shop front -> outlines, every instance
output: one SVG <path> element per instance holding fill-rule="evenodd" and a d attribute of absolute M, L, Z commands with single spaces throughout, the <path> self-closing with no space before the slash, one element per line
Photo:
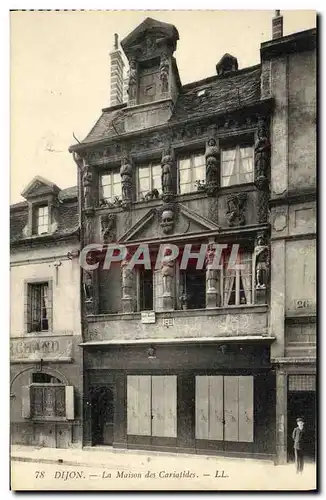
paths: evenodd
<path fill-rule="evenodd" d="M 84 445 L 111 445 L 118 448 L 168 450 L 189 453 L 205 453 L 246 456 L 253 456 L 269 458 L 273 455 L 275 446 L 275 378 L 269 362 L 269 341 L 259 342 L 198 342 L 140 343 L 110 345 L 103 342 L 87 342 L 83 343 L 85 371 Z"/>

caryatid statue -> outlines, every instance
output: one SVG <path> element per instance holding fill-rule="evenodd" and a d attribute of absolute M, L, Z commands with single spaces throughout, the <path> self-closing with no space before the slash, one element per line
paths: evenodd
<path fill-rule="evenodd" d="M 266 243 L 265 234 L 261 233 L 257 235 L 256 245 L 254 250 L 255 268 L 255 279 L 256 289 L 258 290 L 267 288 L 268 279 L 269 271 L 269 248 Z"/>
<path fill-rule="evenodd" d="M 133 173 L 132 166 L 129 162 L 127 158 L 124 158 L 121 165 L 120 171 L 122 190 L 122 201 L 130 201 L 132 198 L 132 181 Z"/>
<path fill-rule="evenodd" d="M 162 172 L 161 177 L 162 185 L 162 189 L 163 195 L 170 194 L 172 193 L 173 185 L 173 176 L 172 172 L 173 164 L 173 159 L 170 153 L 170 151 L 165 151 L 162 156 L 161 164 Z"/>
<path fill-rule="evenodd" d="M 160 67 L 160 79 L 162 83 L 161 91 L 164 93 L 168 92 L 169 82 L 169 61 L 167 56 L 164 52 L 161 56 Z"/>
<path fill-rule="evenodd" d="M 208 291 L 215 292 L 216 292 L 217 276 L 217 269 L 218 263 L 215 261 L 216 257 L 216 252 L 215 245 L 211 243 L 211 244 L 208 245 L 207 249 L 205 262 L 206 266 L 206 278 Z"/>
<path fill-rule="evenodd" d="M 166 258 L 162 261 L 161 269 L 163 284 L 163 296 L 168 296 L 170 297 L 172 293 L 172 282 L 174 274 L 174 263 L 173 261 Z"/>
<path fill-rule="evenodd" d="M 260 119 L 258 123 L 257 138 L 254 149 L 255 157 L 255 174 L 256 180 L 259 179 L 266 178 L 268 173 L 269 160 L 270 152 L 270 143 L 268 137 L 266 124 L 264 120 Z"/>

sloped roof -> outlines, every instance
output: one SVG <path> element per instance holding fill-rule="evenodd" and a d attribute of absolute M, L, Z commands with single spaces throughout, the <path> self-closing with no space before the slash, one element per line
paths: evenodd
<path fill-rule="evenodd" d="M 63 236 L 68 233 L 70 233 L 78 229 L 79 221 L 77 195 L 77 186 L 74 186 L 61 190 L 58 195 L 58 199 L 63 203 L 59 203 L 57 210 L 58 218 L 58 225 L 57 230 L 50 236 Z M 14 204 L 10 206 L 10 243 L 15 243 L 19 241 L 27 240 L 23 233 L 23 231 L 28 222 L 28 203 L 24 201 Z"/>
<path fill-rule="evenodd" d="M 222 76 L 215 76 L 183 86 L 178 97 L 172 116 L 168 122 L 175 123 L 183 121 L 190 118 L 198 118 L 203 117 L 210 113 L 226 113 L 239 108 L 253 104 L 259 101 L 261 96 L 260 91 L 260 77 L 261 71 L 260 66 L 254 66 Z M 125 106 L 118 109 L 104 110 L 98 120 L 82 143 L 86 144 L 117 136 L 119 134 L 124 132 L 124 118 L 133 110 Z M 197 92 L 206 89 L 205 95 L 199 96 Z"/>

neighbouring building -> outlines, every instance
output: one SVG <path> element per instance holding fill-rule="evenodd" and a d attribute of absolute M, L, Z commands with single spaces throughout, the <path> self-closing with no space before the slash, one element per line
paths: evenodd
<path fill-rule="evenodd" d="M 62 189 L 42 177 L 35 177 L 21 194 L 27 200 L 10 206 L 10 271 L 11 277 L 10 376 L 10 415 L 12 444 L 20 444 L 64 448 L 82 446 L 82 365 L 80 309 L 79 234 L 77 187 Z"/>
<path fill-rule="evenodd" d="M 297 411 L 305 416 L 313 437 L 315 425 L 315 271 L 315 113 L 315 29 L 283 37 L 283 19 L 278 10 L 273 21 L 273 39 L 261 45 L 261 64 L 240 69 L 235 55 L 221 53 L 214 76 L 182 86 L 174 53 L 180 36 L 175 26 L 148 18 L 120 42 L 129 63 L 128 102 L 123 102 L 123 61 L 117 38 L 111 55 L 112 107 L 103 109 L 100 117 L 83 142 L 70 147 L 79 172 L 81 219 L 81 245 L 103 244 L 88 253 L 88 262 L 99 266 L 92 271 L 81 270 L 83 282 L 84 422 L 83 444 L 135 448 L 276 458 L 279 463 L 287 459 L 287 439 Z M 173 243 L 181 249 L 173 264 L 155 268 L 156 259 L 161 243 Z M 127 263 L 140 244 L 148 244 L 152 266 L 129 269 Z M 124 261 L 104 268 L 106 249 L 116 242 L 129 248 Z M 214 244 L 224 245 L 218 270 L 213 269 Z M 241 270 L 228 266 L 235 244 Z M 190 246 L 193 253 L 185 270 L 180 263 Z M 201 244 L 207 245 L 205 253 L 198 255 Z M 205 268 L 197 269 L 198 256 Z"/>

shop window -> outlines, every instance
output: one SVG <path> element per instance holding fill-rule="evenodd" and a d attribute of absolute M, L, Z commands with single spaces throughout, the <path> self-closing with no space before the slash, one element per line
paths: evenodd
<path fill-rule="evenodd" d="M 237 264 L 243 266 L 243 269 L 239 269 L 229 268 L 229 257 L 224 255 L 223 266 L 223 277 L 222 281 L 223 293 L 223 301 L 224 307 L 239 305 L 248 305 L 252 304 L 252 258 L 251 253 L 239 253 L 238 257 Z"/>
<path fill-rule="evenodd" d="M 188 263 L 186 270 L 180 272 L 180 294 L 179 299 L 181 307 L 189 309 L 202 309 L 206 308 L 206 273 L 204 269 L 197 269 L 195 264 Z"/>
<path fill-rule="evenodd" d="M 221 186 L 224 187 L 239 184 L 251 183 L 254 179 L 254 151 L 252 146 L 244 145 L 238 145 L 232 148 L 226 148 L 221 150 Z"/>
<path fill-rule="evenodd" d="M 196 376 L 196 439 L 207 440 L 242 442 L 253 442 L 253 421 L 254 389 L 254 381 L 252 376 L 219 376 Z"/>
<path fill-rule="evenodd" d="M 40 235 L 49 233 L 49 208 L 47 204 L 45 205 L 39 206 L 35 206 L 33 209 L 32 233 L 32 234 L 36 235 Z"/>
<path fill-rule="evenodd" d="M 197 191 L 199 184 L 205 183 L 206 177 L 206 166 L 204 152 L 197 152 L 195 153 L 186 155 L 178 158 L 179 193 L 183 194 Z"/>
<path fill-rule="evenodd" d="M 52 289 L 49 282 L 40 282 L 36 283 L 28 283 L 27 288 L 27 332 L 36 332 L 49 331 L 50 327 L 52 311 L 52 299 L 51 295 Z"/>
<path fill-rule="evenodd" d="M 139 289 L 139 298 L 138 302 L 140 311 L 153 310 L 153 274 L 152 270 L 148 270 L 139 270 L 138 276 L 139 284 L 138 291 Z"/>

